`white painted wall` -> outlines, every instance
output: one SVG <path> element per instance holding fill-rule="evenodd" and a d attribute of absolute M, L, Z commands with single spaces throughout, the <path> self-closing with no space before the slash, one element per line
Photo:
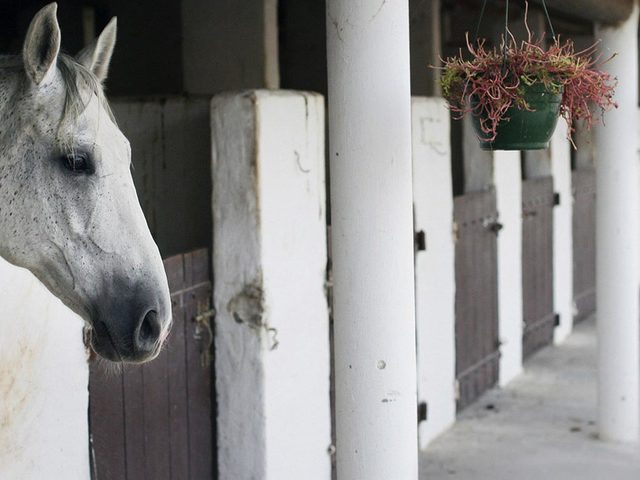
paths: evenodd
<path fill-rule="evenodd" d="M 215 276 L 214 299 L 216 310 L 216 383 L 218 395 L 218 454 L 220 478 L 224 480 L 262 479 L 267 480 L 330 479 L 331 471 L 329 448 L 331 443 L 329 321 L 325 284 L 327 258 L 325 204 L 324 111 L 323 97 L 312 93 L 252 91 L 215 97 L 212 102 L 213 198 L 214 226 L 213 260 Z"/>
<path fill-rule="evenodd" d="M 27 270 L 12 265 L 0 258 L 0 416 L 0 480 L 39 480 L 48 479 L 89 480 L 88 442 L 88 373 L 87 358 L 82 338 L 83 322 L 57 299 Z"/>
<path fill-rule="evenodd" d="M 499 384 L 503 387 L 522 372 L 523 299 L 522 280 L 522 191 L 520 151 L 495 151 L 493 165 L 494 181 L 499 222 L 504 225 L 497 238 L 498 262 L 498 311 L 499 317 L 500 361 Z"/>
<path fill-rule="evenodd" d="M 573 228 L 572 219 L 573 205 L 570 145 L 567 135 L 567 126 L 565 122 L 560 120 L 551 141 L 551 170 L 553 178 L 554 192 L 560 194 L 560 204 L 554 207 L 553 212 L 553 277 L 554 285 L 553 300 L 555 312 L 560 315 L 560 325 L 554 329 L 554 340 L 556 344 L 561 343 L 569 336 L 573 327 L 574 306 L 573 297 Z"/>
<path fill-rule="evenodd" d="M 416 331 L 418 378 L 418 401 L 427 403 L 427 420 L 419 423 L 419 443 L 421 448 L 426 448 L 433 439 L 446 430 L 455 422 L 456 404 L 454 387 L 455 381 L 455 266 L 454 257 L 455 247 L 452 233 L 453 205 L 450 139 L 449 135 L 450 121 L 445 101 L 439 98 L 414 97 L 412 101 L 412 144 L 414 211 L 415 232 L 424 231 L 426 235 L 426 251 L 416 251 L 415 266 L 416 296 Z"/>

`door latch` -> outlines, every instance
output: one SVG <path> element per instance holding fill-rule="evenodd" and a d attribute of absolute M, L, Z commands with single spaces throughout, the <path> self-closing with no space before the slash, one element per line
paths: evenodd
<path fill-rule="evenodd" d="M 215 317 L 215 309 L 210 306 L 209 299 L 205 302 L 198 302 L 197 312 L 194 318 L 195 326 L 195 330 L 193 336 L 194 339 L 200 342 L 200 359 L 201 365 L 204 369 L 209 366 L 211 362 L 211 348 L 214 340 L 211 325 L 211 319 Z"/>

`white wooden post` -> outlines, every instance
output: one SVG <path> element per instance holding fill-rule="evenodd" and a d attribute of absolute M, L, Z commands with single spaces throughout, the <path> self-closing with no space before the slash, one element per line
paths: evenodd
<path fill-rule="evenodd" d="M 360 480 L 417 479 L 416 367 L 413 244 L 408 1 L 392 0 L 373 2 L 346 0 L 329 0 L 327 4 L 327 22 L 332 238 L 333 255 L 337 470 L 338 480 Z"/>
<path fill-rule="evenodd" d="M 639 393 L 639 300 L 638 247 L 640 240 L 638 233 L 639 211 L 638 201 L 637 116 L 638 94 L 638 8 L 635 4 L 632 16 L 617 26 L 597 26 L 596 37 L 602 39 L 601 48 L 607 54 L 617 52 L 618 56 L 604 66 L 618 79 L 616 98 L 620 108 L 607 113 L 606 125 L 596 129 L 596 189 L 597 194 L 596 213 L 596 269 L 599 381 L 598 388 L 600 437 L 606 440 L 619 441 L 637 441 L 640 430 L 638 412 L 640 404 Z"/>
<path fill-rule="evenodd" d="M 554 207 L 553 214 L 553 277 L 554 285 L 553 300 L 555 312 L 559 315 L 559 324 L 554 331 L 554 343 L 562 343 L 572 331 L 574 311 L 573 286 L 573 226 L 572 222 L 573 208 L 570 145 L 567 135 L 567 124 L 561 118 L 551 141 L 551 169 L 553 178 L 554 192 L 559 195 L 559 204 Z"/>
<path fill-rule="evenodd" d="M 493 177 L 496 190 L 496 199 L 499 221 L 504 226 L 497 237 L 498 277 L 498 303 L 500 354 L 499 384 L 504 386 L 522 372 L 523 303 L 522 278 L 522 190 L 520 152 L 514 151 L 494 151 L 493 156 Z"/>
<path fill-rule="evenodd" d="M 32 480 L 47 478 L 62 478 L 72 480 L 84 480 L 90 478 L 88 443 L 89 434 L 87 418 L 88 400 L 88 373 L 87 356 L 82 337 L 84 322 L 57 299 L 28 271 L 13 265 L 0 258 L 0 394 L 0 478 Z"/>
<path fill-rule="evenodd" d="M 329 331 L 328 307 L 325 290 L 327 258 L 323 98 L 312 93 L 251 91 L 214 97 L 212 102 L 213 220 L 214 230 L 213 253 L 215 327 L 218 447 L 218 466 L 221 480 L 259 479 L 268 480 L 329 480 L 331 473 L 330 445 L 331 441 Z"/>
<path fill-rule="evenodd" d="M 419 423 L 419 448 L 426 448 L 431 441 L 454 423 L 456 414 L 455 386 L 455 246 L 452 233 L 453 215 L 453 204 L 449 113 L 443 99 L 437 98 L 414 97 L 412 103 L 412 140 L 414 213 L 417 249 L 415 262 L 416 294 L 416 320 L 418 371 L 418 401 L 428 416 Z"/>

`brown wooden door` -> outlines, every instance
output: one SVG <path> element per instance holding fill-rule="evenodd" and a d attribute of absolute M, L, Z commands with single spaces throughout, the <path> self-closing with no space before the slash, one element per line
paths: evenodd
<path fill-rule="evenodd" d="M 553 181 L 551 177 L 543 177 L 523 181 L 522 190 L 522 210 L 523 232 L 522 254 L 523 270 L 523 316 L 524 320 L 523 343 L 523 358 L 527 358 L 536 351 L 552 342 L 555 325 L 555 317 L 553 307 L 553 206 L 554 202 Z"/>
<path fill-rule="evenodd" d="M 498 309 L 497 276 L 497 249 L 496 232 L 491 228 L 496 226 L 497 218 L 495 191 L 467 193 L 454 199 L 454 213 L 456 240 L 455 259 L 456 294 L 455 298 L 456 376 L 458 387 L 458 395 L 457 406 L 459 411 L 472 403 L 485 391 L 497 383 L 499 370 Z"/>
<path fill-rule="evenodd" d="M 595 182 L 595 170 L 585 168 L 572 171 L 572 178 L 574 202 L 573 215 L 573 250 L 574 254 L 573 263 L 574 299 L 576 310 L 575 321 L 579 321 L 587 317 L 595 311 L 596 305 L 595 282 L 595 243 L 596 239 L 595 224 L 596 219 L 595 214 L 596 191 Z"/>
<path fill-rule="evenodd" d="M 173 326 L 165 347 L 159 356 L 148 364 L 117 367 L 94 361 L 90 364 L 90 440 L 93 480 L 189 480 L 212 479 L 214 471 L 211 388 L 211 364 L 203 353 L 209 347 L 212 339 L 210 328 L 195 320 L 198 312 L 208 310 L 212 290 L 210 276 L 208 250 L 199 250 L 169 258 L 164 262 L 172 294 Z"/>

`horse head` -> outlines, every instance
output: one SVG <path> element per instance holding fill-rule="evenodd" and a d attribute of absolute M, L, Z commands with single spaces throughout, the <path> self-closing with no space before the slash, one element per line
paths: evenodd
<path fill-rule="evenodd" d="M 168 283 L 158 249 L 151 236 L 138 200 L 130 171 L 131 153 L 129 143 L 116 125 L 103 92 L 102 83 L 106 77 L 116 38 L 116 19 L 112 19 L 97 39 L 74 58 L 60 52 L 60 30 L 56 16 L 57 7 L 54 2 L 38 12 L 30 24 L 21 57 L 5 57 L 0 60 L 0 255 L 15 265 L 28 269 L 57 297 L 92 327 L 92 347 L 101 356 L 113 361 L 140 362 L 156 357 L 169 330 L 171 311 Z"/>

